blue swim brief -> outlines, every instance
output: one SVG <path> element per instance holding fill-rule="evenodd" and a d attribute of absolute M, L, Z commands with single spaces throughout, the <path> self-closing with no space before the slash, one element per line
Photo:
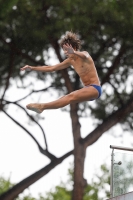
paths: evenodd
<path fill-rule="evenodd" d="M 101 86 L 93 84 L 89 84 L 91 85 L 84 86 L 87 87 L 92 86 L 97 90 L 99 94 L 97 99 L 101 96 L 102 92 Z M 93 100 L 89 100 L 92 101 L 96 99 L 91 99 Z"/>

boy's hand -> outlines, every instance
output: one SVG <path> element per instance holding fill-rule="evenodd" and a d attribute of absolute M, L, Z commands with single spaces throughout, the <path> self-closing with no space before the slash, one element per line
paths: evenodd
<path fill-rule="evenodd" d="M 74 54 L 74 50 L 72 46 L 68 44 L 64 44 L 63 47 L 65 50 L 65 52 L 66 50 L 68 54 Z"/>
<path fill-rule="evenodd" d="M 22 71 L 27 70 L 27 69 L 30 70 L 32 69 L 32 67 L 28 65 L 25 66 L 19 69 Z"/>

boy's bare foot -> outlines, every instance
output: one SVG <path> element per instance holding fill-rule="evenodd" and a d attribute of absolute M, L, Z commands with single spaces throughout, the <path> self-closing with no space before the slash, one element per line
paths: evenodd
<path fill-rule="evenodd" d="M 34 111 L 39 114 L 43 112 L 43 108 L 42 110 L 41 104 L 37 103 L 30 103 L 32 104 L 28 104 L 27 107 L 26 105 L 27 109 Z"/>

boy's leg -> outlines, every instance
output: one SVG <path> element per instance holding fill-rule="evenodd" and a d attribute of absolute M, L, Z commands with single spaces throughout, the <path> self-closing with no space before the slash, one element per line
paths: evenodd
<path fill-rule="evenodd" d="M 47 103 L 39 103 L 29 104 L 28 103 L 27 108 L 36 112 L 39 113 L 43 112 L 43 110 L 48 109 L 56 109 L 61 108 L 69 104 L 74 103 L 79 103 L 84 101 L 88 101 L 94 99 L 96 99 L 98 96 L 98 92 L 94 87 L 90 86 L 91 87 L 86 87 L 79 90 L 73 92 L 60 98 L 60 99 Z"/>
<path fill-rule="evenodd" d="M 42 110 L 51 109 L 55 109 L 63 107 L 66 105 L 64 103 L 64 106 L 63 106 L 60 104 L 60 100 L 65 97 L 67 96 L 64 96 L 62 97 L 57 100 L 47 103 L 33 103 L 29 104 L 25 107 L 27 107 L 27 109 L 34 111 L 38 113 L 42 113 L 44 111 Z"/>

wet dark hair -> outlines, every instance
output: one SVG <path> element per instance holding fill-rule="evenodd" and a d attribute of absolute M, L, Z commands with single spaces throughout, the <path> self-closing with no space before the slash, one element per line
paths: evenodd
<path fill-rule="evenodd" d="M 71 32 L 67 32 L 65 36 L 60 40 L 60 45 L 63 49 L 63 45 L 67 43 L 70 45 L 72 45 L 72 46 L 75 50 L 79 50 L 81 47 L 81 42 L 78 38 L 77 34 L 74 33 L 70 31 Z"/>

